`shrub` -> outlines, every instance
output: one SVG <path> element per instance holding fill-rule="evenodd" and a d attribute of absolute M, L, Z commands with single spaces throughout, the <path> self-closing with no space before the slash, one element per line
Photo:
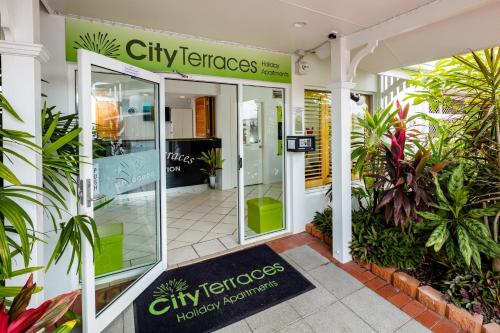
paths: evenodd
<path fill-rule="evenodd" d="M 312 222 L 323 234 L 331 238 L 332 238 L 332 211 L 331 207 L 327 207 L 323 212 L 316 212 Z"/>
<path fill-rule="evenodd" d="M 473 274 L 459 275 L 455 272 L 449 274 L 455 277 L 448 281 L 444 281 L 443 287 L 443 291 L 448 299 L 450 301 L 456 305 L 466 309 L 470 312 L 480 314 L 484 316 L 486 322 L 495 322 L 500 324 L 500 275 L 489 271 L 482 274 Z"/>
<path fill-rule="evenodd" d="M 350 246 L 352 255 L 363 260 L 385 267 L 393 267 L 399 269 L 410 269 L 416 267 L 422 260 L 426 250 L 423 244 L 415 242 L 410 236 L 404 233 L 399 229 L 394 227 L 390 227 L 385 224 L 385 217 L 381 214 L 373 214 L 363 209 L 352 214 L 353 232 L 353 239 Z"/>

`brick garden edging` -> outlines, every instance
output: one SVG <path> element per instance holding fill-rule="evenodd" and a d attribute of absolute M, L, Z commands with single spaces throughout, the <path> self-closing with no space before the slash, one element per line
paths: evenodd
<path fill-rule="evenodd" d="M 500 325 L 493 323 L 483 324 L 483 315 L 474 315 L 465 310 L 446 301 L 443 294 L 430 286 L 424 285 L 417 279 L 403 272 L 399 272 L 395 269 L 390 267 L 382 267 L 373 263 L 369 263 L 359 259 L 354 258 L 357 268 L 344 269 L 354 276 L 381 295 L 385 297 L 395 305 L 406 304 L 400 308 L 405 312 L 419 318 L 419 321 L 425 325 L 427 320 L 436 319 L 431 317 L 439 316 L 447 318 L 463 330 L 472 333 L 500 333 Z M 332 242 L 331 238 L 325 237 L 312 223 L 306 224 L 306 232 L 330 246 Z M 362 281 L 366 278 L 359 269 L 363 269 L 374 274 L 381 278 L 368 281 Z M 444 321 L 442 329 L 446 329 Z M 402 291 L 404 295 L 398 292 Z"/>
<path fill-rule="evenodd" d="M 420 286 L 421 282 L 409 275 L 403 272 L 398 272 L 393 268 L 381 267 L 372 263 L 371 268 L 371 272 L 378 276 L 403 292 L 410 297 L 416 300 L 426 308 L 433 311 L 437 314 L 447 318 L 464 330 L 471 333 L 500 333 L 500 325 L 495 323 L 483 324 L 483 315 L 474 315 L 465 310 L 446 301 L 443 294 L 430 286 L 426 285 Z"/>
<path fill-rule="evenodd" d="M 328 236 L 323 234 L 313 223 L 308 223 L 306 226 L 306 232 L 310 234 L 314 237 L 319 239 L 326 243 L 327 245 L 331 246 L 332 244 L 332 238 Z"/>

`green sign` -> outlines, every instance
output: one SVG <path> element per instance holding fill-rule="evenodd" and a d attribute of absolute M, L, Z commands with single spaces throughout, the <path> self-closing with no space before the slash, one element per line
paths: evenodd
<path fill-rule="evenodd" d="M 276 82 L 291 83 L 291 57 L 287 55 L 254 49 L 172 36 L 125 27 L 87 21 L 83 20 L 67 18 L 65 23 L 66 29 L 66 60 L 75 62 L 77 57 L 77 49 L 84 48 L 147 70 L 158 72 L 167 72 L 178 71 L 184 73 Z"/>

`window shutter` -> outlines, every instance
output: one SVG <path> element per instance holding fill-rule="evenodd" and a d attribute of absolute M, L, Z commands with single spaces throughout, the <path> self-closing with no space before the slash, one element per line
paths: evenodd
<path fill-rule="evenodd" d="M 330 118 L 331 111 L 330 100 L 330 94 L 325 92 L 306 90 L 304 98 L 304 135 L 315 135 L 316 145 L 316 151 L 305 153 L 305 184 L 306 188 L 315 187 L 325 185 L 331 182 L 330 140 L 331 139 Z"/>

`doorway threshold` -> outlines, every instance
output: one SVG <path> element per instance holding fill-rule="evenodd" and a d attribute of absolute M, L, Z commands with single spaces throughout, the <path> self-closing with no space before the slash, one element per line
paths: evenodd
<path fill-rule="evenodd" d="M 260 240 L 246 244 L 242 245 L 237 245 L 229 249 L 224 250 L 210 255 L 202 256 L 184 261 L 177 264 L 168 265 L 167 270 L 185 266 L 201 262 L 205 260 L 225 255 L 231 253 L 239 251 L 243 249 L 248 248 L 267 243 L 271 241 L 279 239 L 290 236 L 292 233 L 285 233 L 279 235 L 262 240 Z"/>

